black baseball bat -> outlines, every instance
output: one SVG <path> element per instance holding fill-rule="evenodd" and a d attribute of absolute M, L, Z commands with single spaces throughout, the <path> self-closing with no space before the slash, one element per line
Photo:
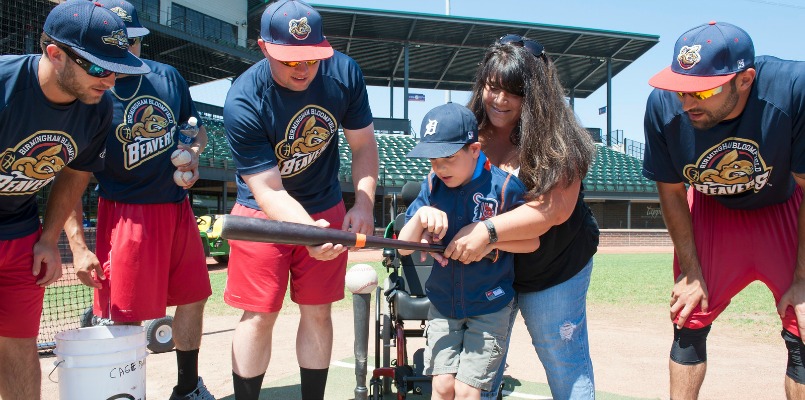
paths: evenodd
<path fill-rule="evenodd" d="M 413 242 L 379 237 L 303 224 L 231 215 L 224 215 L 221 236 L 226 239 L 242 240 L 258 242 L 312 246 L 320 245 L 326 243 L 341 244 L 348 247 L 365 248 L 389 248 L 430 252 L 444 252 L 444 245 Z M 493 260 L 497 258 L 497 251 L 485 256 Z"/>

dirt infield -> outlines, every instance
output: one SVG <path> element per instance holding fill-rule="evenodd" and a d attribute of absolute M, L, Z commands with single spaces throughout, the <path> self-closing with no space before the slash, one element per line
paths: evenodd
<path fill-rule="evenodd" d="M 597 391 L 642 399 L 668 399 L 667 357 L 670 344 L 671 328 L 666 307 L 640 307 L 626 310 L 622 307 L 593 305 L 588 308 L 589 328 Z M 779 337 L 758 337 L 748 332 L 732 331 L 722 326 L 714 326 L 708 343 L 709 363 L 701 399 L 784 399 L 783 380 L 786 364 L 785 349 Z M 230 356 L 230 349 L 233 330 L 239 318 L 231 316 L 206 317 L 200 363 L 200 372 L 212 393 L 219 399 L 233 399 Z M 294 345 L 298 314 L 280 316 L 275 327 L 272 361 L 264 381 L 264 387 L 287 385 L 287 379 L 298 373 Z M 506 374 L 514 384 L 513 391 L 507 398 L 536 398 L 522 396 L 517 382 L 546 383 L 545 374 L 538 362 L 521 319 L 515 326 Z M 168 398 L 175 382 L 176 370 L 174 352 L 147 356 L 147 397 L 153 399 Z M 348 310 L 334 313 L 335 341 L 332 360 L 349 360 L 353 353 L 353 313 Z M 327 399 L 352 399 L 351 390 L 355 384 L 354 376 L 347 373 L 344 379 L 330 379 Z M 58 385 L 47 378 L 53 367 L 54 357 L 43 357 L 40 361 L 43 373 L 43 400 L 58 399 Z M 351 261 L 379 261 L 379 252 L 363 250 L 349 254 Z M 671 251 L 667 248 L 649 250 L 630 248 L 632 252 Z M 345 387 L 338 395 L 331 395 L 331 387 Z M 268 397 L 263 397 L 288 399 L 278 391 Z M 612 251 L 602 247 L 602 253 Z"/>

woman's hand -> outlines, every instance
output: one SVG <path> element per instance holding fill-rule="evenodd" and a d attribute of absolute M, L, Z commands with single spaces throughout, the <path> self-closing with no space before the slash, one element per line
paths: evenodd
<path fill-rule="evenodd" d="M 444 252 L 445 257 L 459 261 L 466 264 L 480 260 L 493 249 L 489 242 L 489 235 L 486 228 L 483 223 L 478 222 L 463 227 L 453 238 L 446 248 Z"/>

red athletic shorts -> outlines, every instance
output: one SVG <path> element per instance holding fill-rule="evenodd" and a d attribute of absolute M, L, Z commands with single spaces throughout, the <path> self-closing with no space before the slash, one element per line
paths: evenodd
<path fill-rule="evenodd" d="M 41 232 L 37 232 L 21 238 L 10 240 L 0 240 L 0 337 L 21 338 L 32 338 L 38 335 L 45 289 L 36 285 L 37 276 L 32 275 L 33 257 L 33 246 L 39 239 Z"/>
<path fill-rule="evenodd" d="M 225 302 L 233 307 L 249 311 L 265 313 L 277 312 L 281 309 L 290 278 L 291 300 L 298 304 L 313 305 L 332 303 L 344 298 L 346 264 L 348 255 L 345 251 L 335 259 L 328 261 L 320 261 L 310 257 L 305 246 L 249 242 L 245 241 L 229 240 L 230 254 L 227 283 L 224 295 Z M 324 219 L 328 221 L 332 229 L 341 229 L 345 213 L 345 206 L 343 202 L 325 211 L 310 215 L 315 220 Z M 268 218 L 263 212 L 237 204 L 232 211 L 232 215 L 262 218 Z"/>
<path fill-rule="evenodd" d="M 766 284 L 773 294 L 776 304 L 791 285 L 796 264 L 798 244 L 798 211 L 804 195 L 799 186 L 790 199 L 783 203 L 752 210 L 743 210 L 726 208 L 714 199 L 690 188 L 688 192 L 688 201 L 691 211 L 695 242 L 708 294 L 708 312 L 704 314 L 698 306 L 685 323 L 685 327 L 697 329 L 710 325 L 728 305 L 733 297 L 750 283 L 758 279 Z M 782 322 L 785 329 L 799 337 L 794 310 L 789 307 Z M 677 256 L 674 261 L 674 277 L 678 277 L 680 273 Z"/>
<path fill-rule="evenodd" d="M 103 287 L 95 292 L 94 311 L 96 315 L 119 322 L 135 322 L 163 317 L 167 306 L 190 304 L 206 299 L 212 292 L 203 249 L 197 224 L 188 199 L 178 203 L 148 204 L 129 204 L 112 201 L 101 198 L 99 202 L 96 253 L 103 267 L 107 279 L 102 281 Z"/>

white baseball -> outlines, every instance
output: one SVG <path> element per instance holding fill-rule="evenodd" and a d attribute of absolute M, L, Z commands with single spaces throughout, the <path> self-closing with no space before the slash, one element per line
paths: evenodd
<path fill-rule="evenodd" d="M 173 165 L 178 167 L 190 164 L 192 160 L 192 156 L 187 150 L 183 149 L 177 149 L 172 153 L 171 157 L 171 161 Z"/>
<path fill-rule="evenodd" d="M 356 264 L 350 268 L 346 274 L 345 280 L 346 286 L 353 294 L 367 294 L 374 291 L 378 284 L 378 277 L 373 267 L 367 264 Z"/>
<path fill-rule="evenodd" d="M 173 178 L 176 184 L 182 187 L 188 186 L 193 178 L 193 171 L 184 171 L 176 170 L 173 175 Z"/>

